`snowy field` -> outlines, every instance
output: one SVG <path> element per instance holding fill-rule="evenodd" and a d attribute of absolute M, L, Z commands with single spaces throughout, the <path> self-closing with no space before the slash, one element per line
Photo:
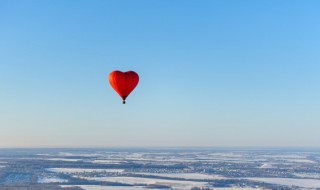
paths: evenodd
<path fill-rule="evenodd" d="M 265 169 L 268 168 L 276 168 L 271 164 L 273 163 L 263 163 L 259 168 Z"/>
<path fill-rule="evenodd" d="M 11 150 L 0 155 L 0 171 L 1 181 L 0 186 L 20 184 L 27 185 L 31 184 L 70 187 L 78 187 L 89 190 L 143 190 L 150 189 L 190 190 L 194 187 L 207 187 L 211 190 L 237 190 L 268 189 L 313 190 L 320 187 L 320 151 L 308 152 L 298 151 L 260 150 L 172 150 L 126 149 L 122 150 L 84 149 L 43 150 L 31 150 Z"/>
<path fill-rule="evenodd" d="M 115 160 L 94 160 L 90 162 L 94 163 L 98 163 L 113 164 L 121 164 L 122 162 Z"/>
<path fill-rule="evenodd" d="M 152 189 L 144 187 L 136 187 L 114 186 L 105 186 L 87 185 L 81 185 L 77 186 L 69 185 L 61 185 L 61 187 L 80 187 L 85 190 L 148 190 L 146 189 L 153 190 L 165 190 L 163 189 L 152 188 Z M 214 190 L 264 190 L 261 188 L 245 188 L 237 187 L 233 187 L 231 188 L 214 188 Z"/>
<path fill-rule="evenodd" d="M 148 185 L 165 185 L 173 187 L 171 188 L 182 189 L 190 189 L 193 187 L 200 187 L 205 186 L 208 184 L 205 182 L 183 181 L 178 180 L 174 180 L 156 179 L 150 178 L 130 177 L 85 177 L 84 179 L 97 181 L 114 182 L 125 184 L 135 185 L 139 186 Z"/>
<path fill-rule="evenodd" d="M 197 173 L 135 173 L 138 174 L 151 176 L 164 177 L 173 178 L 177 178 L 193 180 L 201 180 L 218 179 L 226 179 L 225 177 L 218 175 L 212 175 Z"/>
<path fill-rule="evenodd" d="M 52 172 L 61 173 L 84 173 L 101 172 L 118 173 L 125 171 L 122 169 L 95 169 L 79 168 L 48 168 L 47 170 Z"/>
<path fill-rule="evenodd" d="M 74 159 L 60 158 L 50 158 L 45 160 L 54 161 L 62 161 L 73 162 L 77 162 L 82 160 L 80 159 Z"/>
<path fill-rule="evenodd" d="M 41 177 L 38 179 L 38 183 L 59 183 L 68 182 L 68 180 L 63 179 L 55 177 Z"/>
<path fill-rule="evenodd" d="M 311 178 L 320 179 L 320 173 L 294 173 L 295 176 L 305 178 Z"/>
<path fill-rule="evenodd" d="M 150 190 L 152 189 L 150 189 L 145 187 L 138 187 L 128 186 L 130 187 L 122 186 L 106 186 L 90 185 L 80 185 L 76 186 L 72 185 L 61 185 L 61 187 L 80 187 L 85 190 L 146 190 Z M 162 190 L 164 189 L 155 189 L 153 188 L 152 190 Z"/>
<path fill-rule="evenodd" d="M 267 183 L 283 185 L 290 186 L 296 186 L 304 188 L 320 188 L 320 180 L 308 179 L 301 179 L 283 178 L 245 178 L 247 179 L 255 181 L 265 182 Z"/>

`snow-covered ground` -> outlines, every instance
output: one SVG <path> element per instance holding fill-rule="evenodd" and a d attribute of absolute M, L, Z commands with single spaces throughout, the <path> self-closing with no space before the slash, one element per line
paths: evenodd
<path fill-rule="evenodd" d="M 153 176 L 164 177 L 175 178 L 188 179 L 193 180 L 191 179 L 199 180 L 216 179 L 226 179 L 225 177 L 218 175 L 213 175 L 198 173 L 134 173 L 137 174 L 148 175 Z"/>
<path fill-rule="evenodd" d="M 198 161 L 194 159 L 178 158 L 180 159 L 174 158 L 151 158 L 153 159 L 149 158 L 127 158 L 124 160 L 131 161 L 140 161 L 155 162 L 153 161 L 160 162 L 164 162 L 181 163 L 189 163 L 198 162 Z"/>
<path fill-rule="evenodd" d="M 93 157 L 102 156 L 102 154 L 94 153 L 75 153 L 63 152 L 59 152 L 58 155 L 61 156 L 65 156 L 63 157 L 68 156 L 76 156 L 89 157 Z"/>
<path fill-rule="evenodd" d="M 76 159 L 62 158 L 49 158 L 44 160 L 57 161 L 62 161 L 77 162 L 82 160 L 80 159 Z"/>
<path fill-rule="evenodd" d="M 277 159 L 304 159 L 307 157 L 303 155 L 301 155 L 297 153 L 298 154 L 276 154 L 266 155 L 262 155 L 262 157 Z"/>
<path fill-rule="evenodd" d="M 262 188 L 256 188 L 242 187 L 231 187 L 229 188 L 214 188 L 214 190 L 265 190 Z"/>
<path fill-rule="evenodd" d="M 71 185 L 62 185 L 60 186 L 64 188 L 69 187 L 80 187 L 85 190 L 145 190 L 149 189 L 150 190 L 149 188 L 141 187 L 134 186 L 136 187 L 130 186 L 105 186 L 89 185 L 79 185 L 75 186 Z M 154 188 L 151 190 L 164 190 L 162 189 L 154 189 Z"/>
<path fill-rule="evenodd" d="M 81 173 L 88 172 L 86 173 L 93 172 L 102 172 L 117 173 L 124 172 L 124 170 L 122 169 L 95 169 L 79 168 L 48 168 L 47 171 L 49 171 L 59 173 Z"/>
<path fill-rule="evenodd" d="M 299 163 L 316 163 L 316 162 L 311 160 L 305 159 L 286 159 L 284 160 L 288 162 Z"/>
<path fill-rule="evenodd" d="M 149 189 L 149 190 L 151 189 L 146 187 L 140 186 L 106 186 L 88 185 L 76 185 L 78 186 L 72 185 L 62 185 L 60 186 L 64 188 L 71 187 L 80 187 L 85 190 L 145 190 Z M 214 190 L 264 190 L 261 188 L 255 188 L 237 187 L 231 187 L 229 188 L 214 188 Z M 164 189 L 160 189 L 152 188 L 152 190 L 162 190 Z"/>
<path fill-rule="evenodd" d="M 295 176 L 305 178 L 316 178 L 320 179 L 320 173 L 294 173 Z"/>
<path fill-rule="evenodd" d="M 117 160 L 93 160 L 92 163 L 96 163 L 109 164 L 120 164 L 123 163 Z"/>
<path fill-rule="evenodd" d="M 277 168 L 271 164 L 273 163 L 264 163 L 258 168 L 266 168 L 264 169 L 269 168 Z"/>
<path fill-rule="evenodd" d="M 177 164 L 176 162 L 172 162 L 168 161 L 170 162 L 162 161 L 134 161 L 134 163 L 141 164 L 149 164 L 153 165 L 166 166 L 172 166 Z"/>
<path fill-rule="evenodd" d="M 263 150 L 255 151 L 246 151 L 192 150 L 177 150 L 171 151 L 153 150 L 149 151 L 133 150 L 126 149 L 122 151 L 109 152 L 103 149 L 93 150 L 74 150 L 62 149 L 51 153 L 47 151 L 35 151 L 33 155 L 29 154 L 24 155 L 20 152 L 15 156 L 6 155 L 5 159 L 0 157 L 0 169 L 8 178 L 7 183 L 13 184 L 34 182 L 34 176 L 38 176 L 38 183 L 60 183 L 63 187 L 72 186 L 78 186 L 84 189 L 91 190 L 146 190 L 154 187 L 159 189 L 161 184 L 177 190 L 189 190 L 193 187 L 200 187 L 207 186 L 216 190 L 251 190 L 260 188 L 248 188 L 256 186 L 257 182 L 263 182 L 258 185 L 265 188 L 279 189 L 280 185 L 291 186 L 297 186 L 303 189 L 311 189 L 320 188 L 320 153 L 319 151 L 308 154 L 304 152 L 276 151 Z M 126 186 L 99 186 L 114 182 L 125 185 Z M 82 178 L 91 181 L 70 180 L 74 178 Z M 26 174 L 26 168 L 30 173 L 35 172 L 32 175 Z M 240 184 L 246 188 L 235 187 Z M 230 188 L 221 188 L 221 186 L 227 186 Z M 101 183 L 102 181 L 110 183 Z M 214 173 L 220 175 L 209 174 Z"/>
<path fill-rule="evenodd" d="M 290 186 L 295 186 L 305 188 L 320 188 L 320 180 L 312 179 L 301 179 L 283 178 L 246 178 L 246 179 L 254 181 L 264 182 L 274 184 Z"/>
<path fill-rule="evenodd" d="M 2 164 L 7 164 L 7 162 L 0 161 L 0 168 L 2 168 L 6 167 L 6 166 Z"/>
<path fill-rule="evenodd" d="M 41 177 L 38 179 L 38 183 L 60 183 L 67 182 L 67 180 L 56 177 Z"/>
<path fill-rule="evenodd" d="M 99 181 L 112 182 L 127 184 L 134 185 L 165 185 L 173 187 L 171 188 L 182 189 L 190 189 L 193 187 L 200 187 L 205 186 L 208 184 L 205 182 L 185 181 L 179 180 L 174 180 L 156 179 L 150 178 L 132 177 L 81 177 L 81 178 L 89 180 Z"/>

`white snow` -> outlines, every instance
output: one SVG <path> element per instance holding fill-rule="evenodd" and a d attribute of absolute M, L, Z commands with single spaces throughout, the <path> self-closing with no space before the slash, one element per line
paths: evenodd
<path fill-rule="evenodd" d="M 62 188 L 73 187 L 80 187 L 85 190 L 144 190 L 151 189 L 141 186 L 107 186 L 89 185 L 61 185 Z M 240 187 L 231 187 L 229 188 L 214 188 L 214 190 L 262 190 L 262 188 L 258 188 Z M 164 190 L 162 189 L 156 189 L 152 188 L 152 190 Z"/>
<path fill-rule="evenodd" d="M 79 185 L 75 186 L 71 185 L 62 185 L 60 186 L 64 188 L 69 187 L 80 187 L 85 190 L 147 190 L 147 188 L 134 186 L 106 186 L 90 185 Z M 162 189 L 151 189 L 154 190 L 164 190 Z"/>
<path fill-rule="evenodd" d="M 116 160 L 96 160 L 92 161 L 92 163 L 96 163 L 111 164 L 121 164 L 121 162 Z"/>
<path fill-rule="evenodd" d="M 212 157 L 216 157 L 231 158 L 242 158 L 243 156 L 242 154 L 238 154 L 234 153 L 230 152 L 232 153 L 212 153 L 207 155 L 210 155 Z"/>
<path fill-rule="evenodd" d="M 94 157 L 101 156 L 101 154 L 93 153 L 75 153 L 63 152 L 59 152 L 58 155 L 61 156 L 77 156 L 90 157 Z"/>
<path fill-rule="evenodd" d="M 88 172 L 86 173 L 92 172 L 90 173 L 95 172 L 102 172 L 117 173 L 124 172 L 124 169 L 95 169 L 79 168 L 48 168 L 47 170 L 52 172 L 61 173 L 81 173 Z"/>
<path fill-rule="evenodd" d="M 38 183 L 59 183 L 68 182 L 68 180 L 63 179 L 56 177 L 41 177 L 38 179 Z"/>
<path fill-rule="evenodd" d="M 264 163 L 258 168 L 277 168 L 275 167 L 270 163 Z"/>
<path fill-rule="evenodd" d="M 202 180 L 213 179 L 226 179 L 225 177 L 218 175 L 213 175 L 198 173 L 134 173 L 136 174 L 149 175 L 153 176 L 166 177 L 173 178 L 190 179 Z"/>
<path fill-rule="evenodd" d="M 263 182 L 274 184 L 290 186 L 296 186 L 306 188 L 319 188 L 320 186 L 320 180 L 312 179 L 302 179 L 284 178 L 244 178 L 246 179 L 254 181 L 258 181 Z"/>
<path fill-rule="evenodd" d="M 320 173 L 294 173 L 295 176 L 305 178 L 319 178 L 320 180 Z"/>
<path fill-rule="evenodd" d="M 236 187 L 222 188 L 216 188 L 215 186 L 214 190 L 263 190 L 263 188 L 257 188 L 243 187 Z"/>
<path fill-rule="evenodd" d="M 316 163 L 316 162 L 311 160 L 305 159 L 287 159 L 285 160 L 289 162 L 300 163 Z"/>
<path fill-rule="evenodd" d="M 143 164 L 159 165 L 162 166 L 172 166 L 178 164 L 174 162 L 169 162 L 155 161 L 134 161 L 134 163 Z"/>
<path fill-rule="evenodd" d="M 50 156 L 50 154 L 35 154 L 38 156 Z"/>
<path fill-rule="evenodd" d="M 57 161 L 65 161 L 74 162 L 81 161 L 81 159 L 75 159 L 61 158 L 48 158 L 50 159 L 46 159 L 44 160 Z"/>
<path fill-rule="evenodd" d="M 291 154 L 283 155 L 275 154 L 273 155 L 262 155 L 262 157 L 270 158 L 279 159 L 303 159 L 306 157 L 303 155 L 295 154 Z"/>
<path fill-rule="evenodd" d="M 157 179 L 151 178 L 131 177 L 81 177 L 84 179 L 98 181 L 114 182 L 126 184 L 135 185 L 167 185 L 173 187 L 171 188 L 184 189 L 190 189 L 193 187 L 199 187 L 207 185 L 207 183 L 205 182 L 184 181 L 176 180 L 171 180 Z"/>

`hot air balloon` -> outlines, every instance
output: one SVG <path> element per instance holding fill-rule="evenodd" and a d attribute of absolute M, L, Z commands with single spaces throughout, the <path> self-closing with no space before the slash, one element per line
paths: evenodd
<path fill-rule="evenodd" d="M 139 81 L 139 76 L 136 72 L 132 71 L 123 72 L 119 71 L 114 71 L 110 73 L 108 78 L 109 80 L 109 82 L 113 89 L 119 94 L 123 101 L 123 105 L 124 104 L 126 99 L 129 95 L 135 88 L 137 85 Z"/>

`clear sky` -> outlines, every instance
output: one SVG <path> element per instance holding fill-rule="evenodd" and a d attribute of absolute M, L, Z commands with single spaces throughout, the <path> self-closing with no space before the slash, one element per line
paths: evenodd
<path fill-rule="evenodd" d="M 156 1 L 144 0 L 109 1 L 93 0 L 37 0 L 0 0 L 0 147 L 94 147 L 139 146 L 284 146 L 298 147 L 307 146 L 320 147 L 320 1 L 316 0 L 250 0 L 210 0 L 206 1 L 186 0 L 160 0 Z M 140 83 L 124 105 L 107 81 L 108 74 L 114 70 L 133 70 L 140 74 Z"/>

